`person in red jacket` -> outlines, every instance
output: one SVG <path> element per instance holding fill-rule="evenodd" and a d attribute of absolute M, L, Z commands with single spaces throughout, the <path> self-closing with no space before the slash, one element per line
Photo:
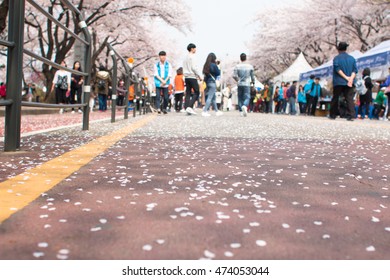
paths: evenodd
<path fill-rule="evenodd" d="M 0 100 L 3 99 L 7 98 L 6 97 L 6 85 L 4 83 L 0 83 Z"/>

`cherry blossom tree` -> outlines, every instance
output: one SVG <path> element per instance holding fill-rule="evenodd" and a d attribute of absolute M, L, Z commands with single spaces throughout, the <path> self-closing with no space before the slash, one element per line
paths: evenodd
<path fill-rule="evenodd" d="M 347 0 L 343 1 L 333 0 L 326 1 L 314 0 L 307 0 L 300 6 L 261 12 L 255 21 L 259 23 L 259 29 L 252 42 L 252 49 L 255 54 L 255 64 L 260 77 L 264 79 L 270 78 L 283 71 L 292 63 L 300 52 L 304 54 L 309 63 L 314 67 L 318 66 L 332 58 L 335 54 L 335 47 L 340 40 L 349 42 L 351 50 L 355 49 L 363 52 L 381 42 L 390 38 L 390 23 L 388 2 L 379 0 Z"/>
<path fill-rule="evenodd" d="M 93 49 L 92 60 L 94 65 L 93 70 L 100 64 L 109 66 L 110 61 L 106 44 L 110 43 L 118 52 L 135 58 L 137 64 L 141 64 L 154 56 L 159 42 L 154 39 L 155 33 L 148 28 L 151 22 L 158 20 L 171 27 L 184 32 L 190 28 L 190 18 L 188 10 L 183 1 L 169 0 L 73 0 L 71 1 L 83 14 L 92 36 L 92 45 Z M 44 57 L 59 63 L 73 55 L 75 39 L 64 32 L 40 13 L 32 6 L 26 3 L 26 25 L 25 48 L 30 49 Z M 76 16 L 58 0 L 35 0 L 38 4 L 76 34 L 82 34 L 78 25 Z M 36 64 L 33 59 L 26 58 L 25 64 L 30 66 L 33 72 L 42 72 L 47 88 L 50 88 L 56 69 L 48 65 L 40 63 Z"/>

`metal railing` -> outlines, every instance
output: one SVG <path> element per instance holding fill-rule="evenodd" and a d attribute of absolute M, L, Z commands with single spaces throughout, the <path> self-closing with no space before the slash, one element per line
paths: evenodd
<path fill-rule="evenodd" d="M 5 101 L 0 102 L 0 106 L 6 106 L 5 115 L 4 142 L 4 151 L 14 151 L 20 148 L 20 136 L 21 114 L 21 96 L 20 94 L 22 90 L 22 71 L 24 31 L 24 23 L 25 1 L 21 0 L 19 1 L 9 1 L 8 37 L 8 41 L 1 41 L 0 43 L 8 47 L 7 60 L 6 79 L 7 93 Z"/>
<path fill-rule="evenodd" d="M 115 116 L 116 108 L 124 108 L 124 118 L 127 119 L 128 117 L 128 111 L 129 107 L 128 102 L 129 90 L 128 90 L 131 84 L 134 85 L 135 90 L 133 104 L 133 117 L 137 116 L 136 115 L 137 107 L 139 108 L 139 115 L 146 114 L 150 103 L 147 101 L 150 97 L 150 93 L 143 79 L 140 79 L 139 76 L 134 73 L 132 67 L 130 67 L 125 59 L 108 43 L 107 46 L 110 51 L 111 56 L 113 61 L 113 80 L 114 82 L 112 88 L 113 93 L 112 96 L 112 101 L 116 100 L 117 97 L 116 92 L 117 70 L 117 57 L 121 60 L 125 70 L 125 87 L 127 90 L 125 98 L 126 104 L 125 106 L 117 106 L 114 101 L 112 107 L 111 122 L 115 122 Z M 148 94 L 142 94 L 143 92 Z"/>
<path fill-rule="evenodd" d="M 0 106 L 6 106 L 4 140 L 4 151 L 14 151 L 20 148 L 21 120 L 21 106 L 48 108 L 83 108 L 83 121 L 82 130 L 89 130 L 89 102 L 91 87 L 90 88 L 91 58 L 91 43 L 92 39 L 81 13 L 69 0 L 60 0 L 63 4 L 75 14 L 85 39 L 82 38 L 73 32 L 56 19 L 49 13 L 32 0 L 20 0 L 16 1 L 10 1 L 9 6 L 8 37 L 8 41 L 0 40 L 1 45 L 8 47 L 7 66 L 7 78 L 6 82 L 7 88 L 7 99 L 0 102 Z M 80 72 L 62 66 L 32 52 L 28 50 L 24 49 L 24 27 L 25 7 L 26 1 L 54 23 L 60 28 L 80 42 L 85 45 L 85 66 L 86 72 Z M 23 53 L 55 68 L 64 70 L 79 75 L 84 76 L 84 82 L 82 104 L 67 105 L 51 104 L 45 104 L 33 102 L 22 102 L 22 98 L 20 94 L 22 92 L 23 66 Z"/>
<path fill-rule="evenodd" d="M 131 67 L 127 64 L 126 60 L 110 45 L 112 44 L 107 43 L 107 46 L 109 50 L 109 53 L 112 58 L 113 63 L 112 92 L 112 101 L 111 116 L 111 122 L 115 122 L 116 107 L 117 108 L 123 108 L 124 110 L 124 119 L 128 119 L 128 99 L 130 83 L 131 79 L 132 71 Z M 125 70 L 125 84 L 126 94 L 124 98 L 125 104 L 124 106 L 116 106 L 117 92 L 116 86 L 117 82 L 117 57 L 121 60 Z"/>

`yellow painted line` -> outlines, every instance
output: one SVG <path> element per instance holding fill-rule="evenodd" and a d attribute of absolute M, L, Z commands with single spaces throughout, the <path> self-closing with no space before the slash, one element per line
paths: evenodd
<path fill-rule="evenodd" d="M 117 142 L 137 129 L 145 125 L 154 119 L 156 115 L 151 115 L 110 134 L 103 136 L 60 156 L 5 181 L 0 183 L 0 224 L 17 211 L 23 208 L 39 197 L 42 193 L 46 192 L 58 184 L 102 153 Z"/>

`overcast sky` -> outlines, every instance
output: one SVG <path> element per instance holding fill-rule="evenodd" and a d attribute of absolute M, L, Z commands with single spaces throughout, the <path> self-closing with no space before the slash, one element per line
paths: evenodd
<path fill-rule="evenodd" d="M 255 25 L 251 23 L 257 13 L 266 7 L 275 7 L 293 4 L 301 0 L 234 0 L 230 1 L 216 0 L 183 0 L 192 8 L 193 32 L 186 36 L 180 35 L 179 42 L 185 50 L 188 43 L 192 42 L 197 45 L 198 59 L 203 61 L 209 52 L 214 52 L 220 60 L 225 60 L 238 59 L 241 52 L 248 52 L 247 44 L 252 37 L 255 30 Z"/>

